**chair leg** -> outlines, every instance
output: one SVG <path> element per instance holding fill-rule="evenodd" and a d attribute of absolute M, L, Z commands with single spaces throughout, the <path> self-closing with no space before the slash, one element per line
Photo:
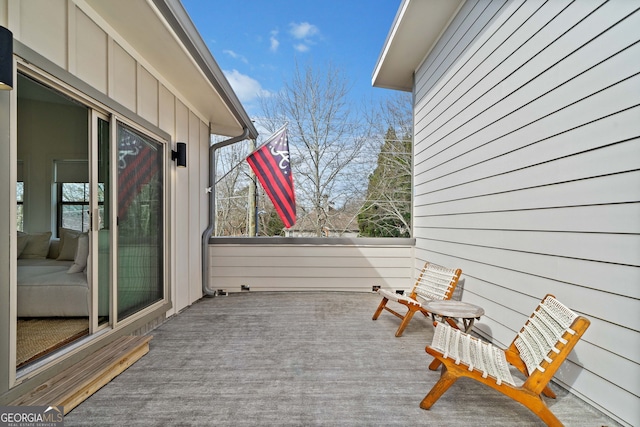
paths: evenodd
<path fill-rule="evenodd" d="M 379 316 L 383 310 L 386 305 L 388 301 L 388 299 L 384 297 L 383 296 L 382 300 L 379 305 L 372 318 L 372 320 L 376 320 Z"/>
<path fill-rule="evenodd" d="M 526 407 L 539 417 L 547 426 L 554 427 L 562 427 L 563 425 L 554 414 L 553 414 L 544 401 L 539 395 L 521 395 L 514 398 Z"/>
<path fill-rule="evenodd" d="M 440 362 L 437 358 L 433 358 L 435 359 L 430 363 L 429 368 L 429 369 L 434 371 L 438 369 L 440 366 L 442 362 Z"/>
<path fill-rule="evenodd" d="M 542 392 L 546 397 L 555 399 L 556 398 L 556 394 L 550 389 L 548 385 L 546 385 Z"/>
<path fill-rule="evenodd" d="M 409 309 L 409 310 L 404 317 L 395 335 L 396 337 L 400 337 L 403 333 L 415 313 L 415 310 Z"/>
<path fill-rule="evenodd" d="M 447 323 L 455 329 L 460 329 L 458 325 L 455 321 L 455 320 L 449 317 L 446 317 L 445 319 Z M 464 333 L 464 330 L 463 331 Z"/>
<path fill-rule="evenodd" d="M 560 421 L 551 411 L 545 404 L 538 411 L 534 411 L 539 418 L 548 426 L 553 427 L 561 427 L 564 425 Z"/>
<path fill-rule="evenodd" d="M 447 370 L 446 366 L 443 366 L 440 378 L 430 391 L 425 397 L 420 404 L 420 407 L 427 410 L 431 408 L 434 403 L 448 390 L 448 388 L 456 382 L 458 378 L 456 375 L 452 374 Z"/>

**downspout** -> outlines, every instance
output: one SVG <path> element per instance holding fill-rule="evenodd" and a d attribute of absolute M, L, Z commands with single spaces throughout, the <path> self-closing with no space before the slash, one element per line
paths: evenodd
<path fill-rule="evenodd" d="M 241 135 L 229 139 L 212 145 L 209 148 L 209 220 L 208 225 L 202 236 L 202 246 L 201 250 L 202 262 L 202 290 L 205 295 L 212 297 L 216 296 L 217 292 L 209 288 L 208 284 L 209 274 L 209 266 L 208 245 L 209 239 L 215 228 L 215 221 L 216 213 L 215 204 L 216 200 L 215 195 L 216 164 L 215 159 L 215 154 L 217 149 L 245 140 L 249 135 L 249 129 L 245 126 Z"/>

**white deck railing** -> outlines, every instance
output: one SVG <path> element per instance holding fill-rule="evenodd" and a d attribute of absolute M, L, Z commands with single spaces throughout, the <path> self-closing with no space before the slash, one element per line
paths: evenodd
<path fill-rule="evenodd" d="M 416 240 L 399 238 L 294 238 L 261 237 L 255 238 L 211 238 L 209 245 L 210 266 L 209 277 L 209 289 L 240 293 L 244 288 L 253 291 L 338 291 L 371 292 L 374 285 L 393 290 L 400 289 L 408 290 L 412 287 L 415 274 L 413 248 Z"/>

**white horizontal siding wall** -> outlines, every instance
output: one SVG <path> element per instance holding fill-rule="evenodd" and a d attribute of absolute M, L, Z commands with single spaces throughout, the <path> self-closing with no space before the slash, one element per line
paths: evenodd
<path fill-rule="evenodd" d="M 465 279 L 462 300 L 484 306 L 486 314 L 475 328 L 481 335 L 507 347 L 540 299 L 549 292 L 593 323 L 556 377 L 557 382 L 627 425 L 640 425 L 640 161 L 640 3 L 632 1 L 487 1 L 469 0 L 416 72 L 414 92 L 415 129 L 414 166 L 415 173 L 414 226 L 416 242 L 416 268 L 426 260 L 462 268 Z"/>
<path fill-rule="evenodd" d="M 341 243 L 331 239 L 307 239 L 299 238 L 282 240 L 277 238 L 260 238 L 258 239 L 212 239 L 209 247 L 210 267 L 210 289 L 216 290 L 221 289 L 227 292 L 240 292 L 243 285 L 249 286 L 251 292 L 256 291 L 336 291 L 371 292 L 374 285 L 391 290 L 409 290 L 413 285 L 414 276 L 413 261 L 413 239 L 391 239 L 387 242 L 376 243 L 379 239 L 353 239 L 350 243 L 343 238 Z M 407 243 L 389 244 L 390 240 L 403 240 Z"/>

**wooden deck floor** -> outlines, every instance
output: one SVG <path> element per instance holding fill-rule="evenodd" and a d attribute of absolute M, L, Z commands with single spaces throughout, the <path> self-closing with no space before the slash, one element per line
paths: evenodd
<path fill-rule="evenodd" d="M 423 349 L 432 339 L 433 328 L 428 319 L 417 315 L 401 338 L 394 337 L 399 319 L 387 313 L 374 322 L 371 317 L 380 300 L 377 294 L 328 292 L 270 293 L 258 292 L 203 299 L 154 330 L 148 354 L 65 416 L 65 426 L 167 426 L 182 425 L 205 426 L 511 426 L 541 426 L 541 421 L 524 407 L 489 388 L 466 379 L 459 380 L 428 412 L 419 408 L 419 403 L 436 381 L 440 374 L 427 368 L 431 360 Z M 616 422 L 552 383 L 559 398 L 547 401 L 551 409 L 566 426 L 617 426 Z"/>
<path fill-rule="evenodd" d="M 114 378 L 132 365 L 149 351 L 149 342 L 152 336 L 124 336 L 109 344 L 81 362 L 65 370 L 31 392 L 24 395 L 9 404 L 11 406 L 63 406 L 65 415 Z"/>

